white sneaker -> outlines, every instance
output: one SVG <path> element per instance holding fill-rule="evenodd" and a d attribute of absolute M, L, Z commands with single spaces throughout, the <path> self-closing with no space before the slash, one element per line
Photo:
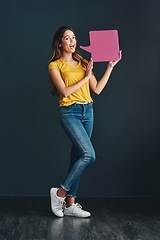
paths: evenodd
<path fill-rule="evenodd" d="M 64 215 L 69 216 L 81 217 L 85 218 L 86 217 L 90 217 L 91 215 L 90 213 L 84 210 L 83 210 L 81 205 L 77 203 L 75 205 L 74 203 L 69 207 L 67 208 L 66 206 L 64 209 Z"/>
<path fill-rule="evenodd" d="M 51 209 L 54 214 L 58 217 L 63 217 L 64 215 L 63 210 L 64 202 L 65 198 L 59 197 L 57 196 L 57 192 L 58 188 L 51 188 L 50 192 L 51 202 Z"/>

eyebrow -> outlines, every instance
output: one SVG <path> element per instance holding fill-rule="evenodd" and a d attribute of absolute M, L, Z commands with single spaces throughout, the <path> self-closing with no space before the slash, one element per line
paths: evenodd
<path fill-rule="evenodd" d="M 64 37 L 63 35 L 63 38 L 67 37 L 71 37 L 69 35 L 65 35 Z M 74 34 L 73 34 L 72 37 L 76 35 Z"/>

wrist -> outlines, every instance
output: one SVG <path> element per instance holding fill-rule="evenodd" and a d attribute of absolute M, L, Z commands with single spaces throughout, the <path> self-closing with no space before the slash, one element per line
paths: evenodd
<path fill-rule="evenodd" d="M 108 63 L 108 67 L 111 69 L 113 69 L 113 67 L 114 67 L 112 63 Z"/>
<path fill-rule="evenodd" d="M 113 66 L 108 65 L 107 70 L 110 72 L 112 72 L 113 68 Z"/>
<path fill-rule="evenodd" d="M 85 76 L 84 80 L 87 82 L 89 79 L 89 77 L 87 76 Z"/>

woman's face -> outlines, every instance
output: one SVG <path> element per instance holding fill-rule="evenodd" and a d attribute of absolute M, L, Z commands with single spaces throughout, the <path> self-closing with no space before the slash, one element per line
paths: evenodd
<path fill-rule="evenodd" d="M 61 40 L 61 47 L 62 51 L 70 53 L 74 53 L 76 49 L 76 37 L 74 33 L 70 30 L 66 30 L 64 33 L 64 34 Z"/>

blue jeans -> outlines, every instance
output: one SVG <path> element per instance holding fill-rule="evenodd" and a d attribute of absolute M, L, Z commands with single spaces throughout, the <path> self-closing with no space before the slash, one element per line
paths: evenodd
<path fill-rule="evenodd" d="M 71 105 L 67 107 L 60 107 L 60 118 L 61 124 L 67 135 L 70 139 L 72 143 L 72 146 L 70 158 L 70 163 L 67 177 L 61 185 L 61 187 L 67 191 L 66 196 L 71 196 L 76 197 L 76 195 L 81 175 L 86 168 L 95 160 L 95 152 L 90 139 L 93 127 L 93 108 L 92 103 L 82 104 L 74 103 L 76 104 Z"/>

